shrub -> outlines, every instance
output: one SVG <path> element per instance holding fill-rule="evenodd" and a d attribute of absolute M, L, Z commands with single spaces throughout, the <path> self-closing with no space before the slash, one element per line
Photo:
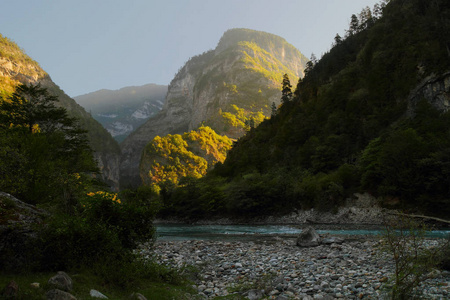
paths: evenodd
<path fill-rule="evenodd" d="M 426 232 L 430 230 L 424 223 L 418 222 L 404 215 L 385 219 L 385 230 L 383 236 L 386 242 L 386 250 L 391 253 L 395 268 L 393 276 L 392 288 L 390 293 L 391 299 L 412 299 L 418 291 L 416 289 L 423 280 L 427 279 L 429 272 L 439 263 L 439 255 L 442 251 L 442 246 L 430 247 L 427 243 L 425 236 Z"/>
<path fill-rule="evenodd" d="M 53 216 L 48 225 L 42 232 L 42 269 L 50 270 L 67 269 L 91 265 L 98 262 L 113 261 L 130 261 L 132 250 L 136 248 L 138 243 L 150 240 L 154 237 L 154 230 L 152 224 L 154 213 L 151 207 L 120 200 L 117 194 L 100 191 L 87 194 L 81 202 L 81 207 L 73 214 L 57 214 Z"/>
<path fill-rule="evenodd" d="M 78 217 L 80 216 L 61 215 L 54 216 L 46 228 L 42 231 L 42 256 L 40 269 L 45 270 L 66 270 L 83 266 L 89 266 L 99 261 L 103 261 L 106 257 L 113 257 L 118 260 L 127 254 L 127 251 L 123 248 L 119 238 L 118 233 L 104 223 L 100 222 L 92 222 L 86 218 Z"/>

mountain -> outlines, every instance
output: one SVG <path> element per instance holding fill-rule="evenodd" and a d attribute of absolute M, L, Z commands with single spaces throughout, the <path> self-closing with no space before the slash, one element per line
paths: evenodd
<path fill-rule="evenodd" d="M 105 89 L 75 97 L 74 100 L 79 104 L 84 107 L 86 111 L 90 112 L 93 117 L 105 127 L 110 134 L 119 142 L 123 141 L 130 133 L 143 124 L 151 117 L 161 110 L 167 91 L 167 86 L 151 84 L 140 86 L 125 87 L 118 90 L 107 90 Z"/>
<path fill-rule="evenodd" d="M 217 133 L 232 138 L 238 138 L 244 135 L 248 128 L 248 123 L 251 119 L 256 125 L 266 117 L 270 116 L 272 103 L 279 104 L 281 96 L 281 85 L 283 74 L 288 74 L 291 79 L 295 81 L 302 76 L 307 60 L 298 50 L 279 36 L 263 32 L 246 29 L 232 29 L 224 33 L 216 48 L 190 59 L 179 71 L 169 85 L 163 109 L 156 115 L 125 139 L 121 146 L 122 151 L 121 166 L 121 186 L 132 186 L 139 185 L 141 181 L 139 177 L 139 165 L 143 149 L 154 137 L 170 134 L 181 134 L 197 129 L 201 124 L 210 127 Z M 148 169 L 150 166 L 140 166 Z"/>
<path fill-rule="evenodd" d="M 98 162 L 103 180 L 112 187 L 117 188 L 119 183 L 119 165 L 120 149 L 117 143 L 105 129 L 88 113 L 53 82 L 48 74 L 33 60 L 28 56 L 12 41 L 7 38 L 0 35 L 0 94 L 4 96 L 12 93 L 18 84 L 41 84 L 41 86 L 47 88 L 52 95 L 57 96 L 59 101 L 57 104 L 65 108 L 70 116 L 78 118 L 82 128 L 88 130 L 88 137 L 92 147 L 95 152 L 95 158 Z"/>
<path fill-rule="evenodd" d="M 336 38 L 332 49 L 318 61 L 309 62 L 303 79 L 298 82 L 293 99 L 279 108 L 275 117 L 265 121 L 235 143 L 223 164 L 219 164 L 203 178 L 184 187 L 177 189 L 164 199 L 172 208 L 166 214 L 184 217 L 211 217 L 215 214 L 243 217 L 292 213 L 299 209 L 315 209 L 333 212 L 348 202 L 355 201 L 355 193 L 366 193 L 376 198 L 383 207 L 446 217 L 450 215 L 450 188 L 448 181 L 450 170 L 450 2 L 446 0 L 391 0 L 385 7 L 372 13 L 352 16 L 352 23 L 345 38 Z M 209 199 L 214 199 L 214 205 L 210 205 Z"/>

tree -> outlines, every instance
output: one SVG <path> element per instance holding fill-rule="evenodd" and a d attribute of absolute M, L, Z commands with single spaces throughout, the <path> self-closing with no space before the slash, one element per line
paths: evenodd
<path fill-rule="evenodd" d="M 51 132 L 73 126 L 74 120 L 69 118 L 65 109 L 56 107 L 54 103 L 58 101 L 57 97 L 50 95 L 47 90 L 39 85 L 20 85 L 9 99 L 4 99 L 0 104 L 0 125 L 7 127 L 22 127 L 28 129 L 30 132 L 37 131 Z"/>
<path fill-rule="evenodd" d="M 314 53 L 312 53 L 310 59 L 306 64 L 306 67 L 304 71 L 305 75 L 305 76 L 309 74 L 312 69 L 313 69 L 317 62 L 317 59 Z"/>
<path fill-rule="evenodd" d="M 374 24 L 374 20 L 372 14 L 372 12 L 368 6 L 366 6 L 366 7 L 362 9 L 359 15 L 360 24 L 359 25 L 359 31 L 363 30 L 370 27 Z"/>
<path fill-rule="evenodd" d="M 287 74 L 285 74 L 283 75 L 282 88 L 282 94 L 281 101 L 282 103 L 286 103 L 290 101 L 292 98 L 292 86 L 290 82 L 289 78 Z"/>
<path fill-rule="evenodd" d="M 57 98 L 49 94 L 47 90 L 39 85 L 20 85 L 10 97 L 0 99 L 0 136 L 4 136 L 8 141 L 7 151 L 0 151 L 2 179 L 0 181 L 0 188 L 7 192 L 14 193 L 26 201 L 32 203 L 45 202 L 59 199 L 63 199 L 66 204 L 73 203 L 74 181 L 79 182 L 80 173 L 92 173 L 98 170 L 84 130 L 80 129 L 76 119 L 68 117 L 67 112 L 64 108 L 56 107 Z M 8 182 L 17 181 L 21 182 L 15 185 L 13 190 L 9 190 Z M 14 158 L 14 164 L 5 162 L 11 154 Z"/>
<path fill-rule="evenodd" d="M 342 37 L 337 33 L 334 39 L 335 43 L 335 46 L 341 44 L 342 42 Z"/>
<path fill-rule="evenodd" d="M 272 117 L 276 116 L 277 112 L 277 108 L 275 102 L 273 102 L 271 108 L 271 117 Z"/>
<path fill-rule="evenodd" d="M 372 14 L 375 19 L 378 19 L 382 17 L 382 9 L 383 9 L 381 5 L 379 3 L 375 3 L 372 11 L 374 12 Z"/>
<path fill-rule="evenodd" d="M 360 25 L 360 23 L 358 17 L 354 14 L 352 14 L 349 28 L 348 33 L 350 36 L 355 34 L 359 31 Z"/>

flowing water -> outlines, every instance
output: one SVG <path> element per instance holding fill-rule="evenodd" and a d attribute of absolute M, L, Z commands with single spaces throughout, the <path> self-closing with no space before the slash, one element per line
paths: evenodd
<path fill-rule="evenodd" d="M 161 223 L 156 225 L 157 234 L 158 240 L 221 240 L 225 241 L 236 240 L 256 240 L 264 238 L 274 238 L 282 236 L 288 237 L 292 237 L 299 234 L 307 225 L 302 226 L 278 225 L 198 225 Z M 359 237 L 364 236 L 372 236 L 381 235 L 383 231 L 382 227 L 347 225 L 339 225 L 315 224 L 314 227 L 319 234 L 343 235 Z M 450 228 L 448 228 L 429 232 L 426 236 L 438 238 L 447 238 L 450 234 Z"/>

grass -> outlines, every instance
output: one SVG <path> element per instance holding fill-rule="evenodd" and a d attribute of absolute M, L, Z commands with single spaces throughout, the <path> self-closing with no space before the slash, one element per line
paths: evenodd
<path fill-rule="evenodd" d="M 175 284 L 170 284 L 149 279 L 141 279 L 138 285 L 131 288 L 124 289 L 110 284 L 106 284 L 101 276 L 95 275 L 91 271 L 88 270 L 76 273 L 68 273 L 73 282 L 73 291 L 70 293 L 75 296 L 78 300 L 89 299 L 95 299 L 90 296 L 90 290 L 93 289 L 97 290 L 111 299 L 127 299 L 133 293 L 139 293 L 143 295 L 148 299 L 188 299 L 188 295 L 197 293 L 187 282 L 183 282 Z M 19 285 L 19 291 L 17 299 L 27 299 L 32 300 L 45 298 L 45 293 L 52 288 L 47 283 L 50 278 L 56 274 L 56 272 L 47 272 L 43 273 L 35 273 L 13 274 L 0 273 L 0 292 L 4 289 L 10 281 L 14 280 Z M 32 287 L 31 284 L 37 282 L 41 285 L 39 288 Z M 0 293 L 0 298 L 3 296 Z"/>

